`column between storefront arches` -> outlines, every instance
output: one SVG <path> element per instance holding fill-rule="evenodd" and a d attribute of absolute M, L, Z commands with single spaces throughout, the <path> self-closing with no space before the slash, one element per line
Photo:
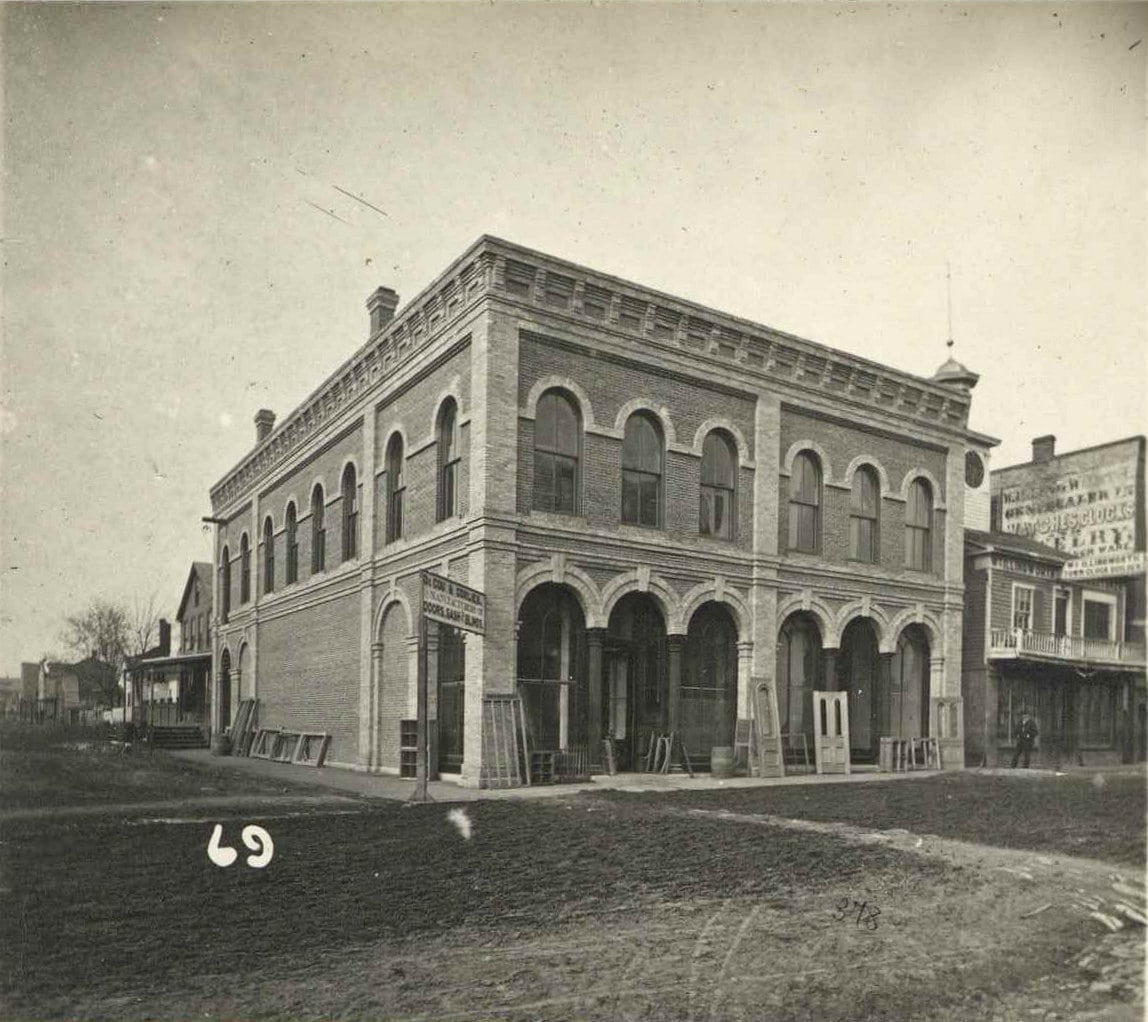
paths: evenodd
<path fill-rule="evenodd" d="M 896 701 L 897 719 L 893 716 L 894 703 L 893 694 L 893 659 L 895 654 L 891 652 L 880 652 L 878 658 L 876 683 L 873 694 L 875 701 L 873 714 L 877 722 L 876 737 L 899 734 L 899 720 L 901 711 L 900 694 Z M 921 713 L 927 712 L 927 707 L 923 707 Z"/>
<path fill-rule="evenodd" d="M 381 726 L 380 699 L 384 645 L 381 641 L 372 641 L 370 649 L 371 664 L 370 671 L 371 675 L 370 690 L 367 702 L 367 734 L 366 767 L 369 772 L 376 772 L 380 765 L 380 732 Z"/>
<path fill-rule="evenodd" d="M 838 691 L 838 672 L 839 652 L 838 648 L 823 648 L 822 653 L 823 674 L 821 682 L 822 691 Z"/>
<path fill-rule="evenodd" d="M 752 669 L 755 643 L 747 640 L 737 642 L 737 687 L 736 696 L 737 708 L 736 717 L 745 719 L 753 716 L 753 680 Z M 772 680 L 772 670 L 768 676 L 762 675 L 768 680 Z"/>
<path fill-rule="evenodd" d="M 682 662 L 682 658 L 687 636 L 676 634 L 667 636 L 668 654 L 668 730 L 675 732 L 680 731 L 680 705 Z"/>
<path fill-rule="evenodd" d="M 602 726 L 603 646 L 608 630 L 601 628 L 591 628 L 586 631 L 588 670 L 588 720 L 589 767 L 592 772 L 601 772 L 603 768 L 602 744 L 603 734 Z"/>

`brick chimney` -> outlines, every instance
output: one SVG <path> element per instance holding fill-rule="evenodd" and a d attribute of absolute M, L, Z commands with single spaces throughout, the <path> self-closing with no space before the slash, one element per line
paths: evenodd
<path fill-rule="evenodd" d="M 166 619 L 162 618 L 158 622 L 159 638 L 159 656 L 169 656 L 171 652 L 171 625 Z"/>
<path fill-rule="evenodd" d="M 1056 436 L 1051 434 L 1038 437 L 1032 440 L 1032 461 L 1035 463 L 1047 463 L 1053 459 L 1055 452 L 1055 446 Z"/>
<path fill-rule="evenodd" d="M 379 287 L 369 296 L 366 305 L 370 318 L 370 336 L 374 337 L 393 319 L 399 300 L 398 294 L 392 289 L 385 287 Z"/>
<path fill-rule="evenodd" d="M 260 409 L 254 417 L 254 421 L 256 428 L 256 438 L 257 444 L 262 442 L 268 438 L 274 427 L 276 417 L 273 411 L 266 409 Z"/>

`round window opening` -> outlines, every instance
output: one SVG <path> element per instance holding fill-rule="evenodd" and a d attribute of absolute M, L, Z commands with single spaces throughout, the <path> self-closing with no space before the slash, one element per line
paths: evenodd
<path fill-rule="evenodd" d="M 970 451 L 966 453 L 965 464 L 965 477 L 966 483 L 969 487 L 976 488 L 982 484 L 984 479 L 984 465 L 982 459 L 974 452 Z"/>

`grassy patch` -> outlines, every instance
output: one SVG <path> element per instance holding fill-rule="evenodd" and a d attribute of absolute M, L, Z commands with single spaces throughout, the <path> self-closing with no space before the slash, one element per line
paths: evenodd
<path fill-rule="evenodd" d="M 6 722 L 0 725 L 0 809 L 56 807 L 97 803 L 124 803 L 154 801 L 215 794 L 266 794 L 283 792 L 284 782 L 230 770 L 191 763 L 152 750 L 142 743 L 133 743 L 130 753 L 110 741 L 108 732 L 100 729 L 67 728 Z"/>
<path fill-rule="evenodd" d="M 1146 789 L 1143 775 L 1113 774 L 1099 779 L 1079 774 L 1060 776 L 1008 776 L 954 773 L 926 778 L 873 783 L 775 787 L 703 792 L 677 792 L 664 796 L 676 803 L 820 821 L 838 821 L 875 829 L 900 828 L 994 846 L 1063 853 L 1137 865 L 1145 864 Z M 611 793 L 611 797 L 624 799 L 628 796 Z"/>

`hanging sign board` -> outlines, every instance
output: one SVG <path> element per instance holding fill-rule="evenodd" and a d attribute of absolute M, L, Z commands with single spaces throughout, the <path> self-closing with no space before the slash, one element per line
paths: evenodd
<path fill-rule="evenodd" d="M 425 618 L 478 634 L 484 634 L 485 610 L 485 599 L 484 594 L 439 575 L 423 570 L 421 578 L 423 614 Z"/>

